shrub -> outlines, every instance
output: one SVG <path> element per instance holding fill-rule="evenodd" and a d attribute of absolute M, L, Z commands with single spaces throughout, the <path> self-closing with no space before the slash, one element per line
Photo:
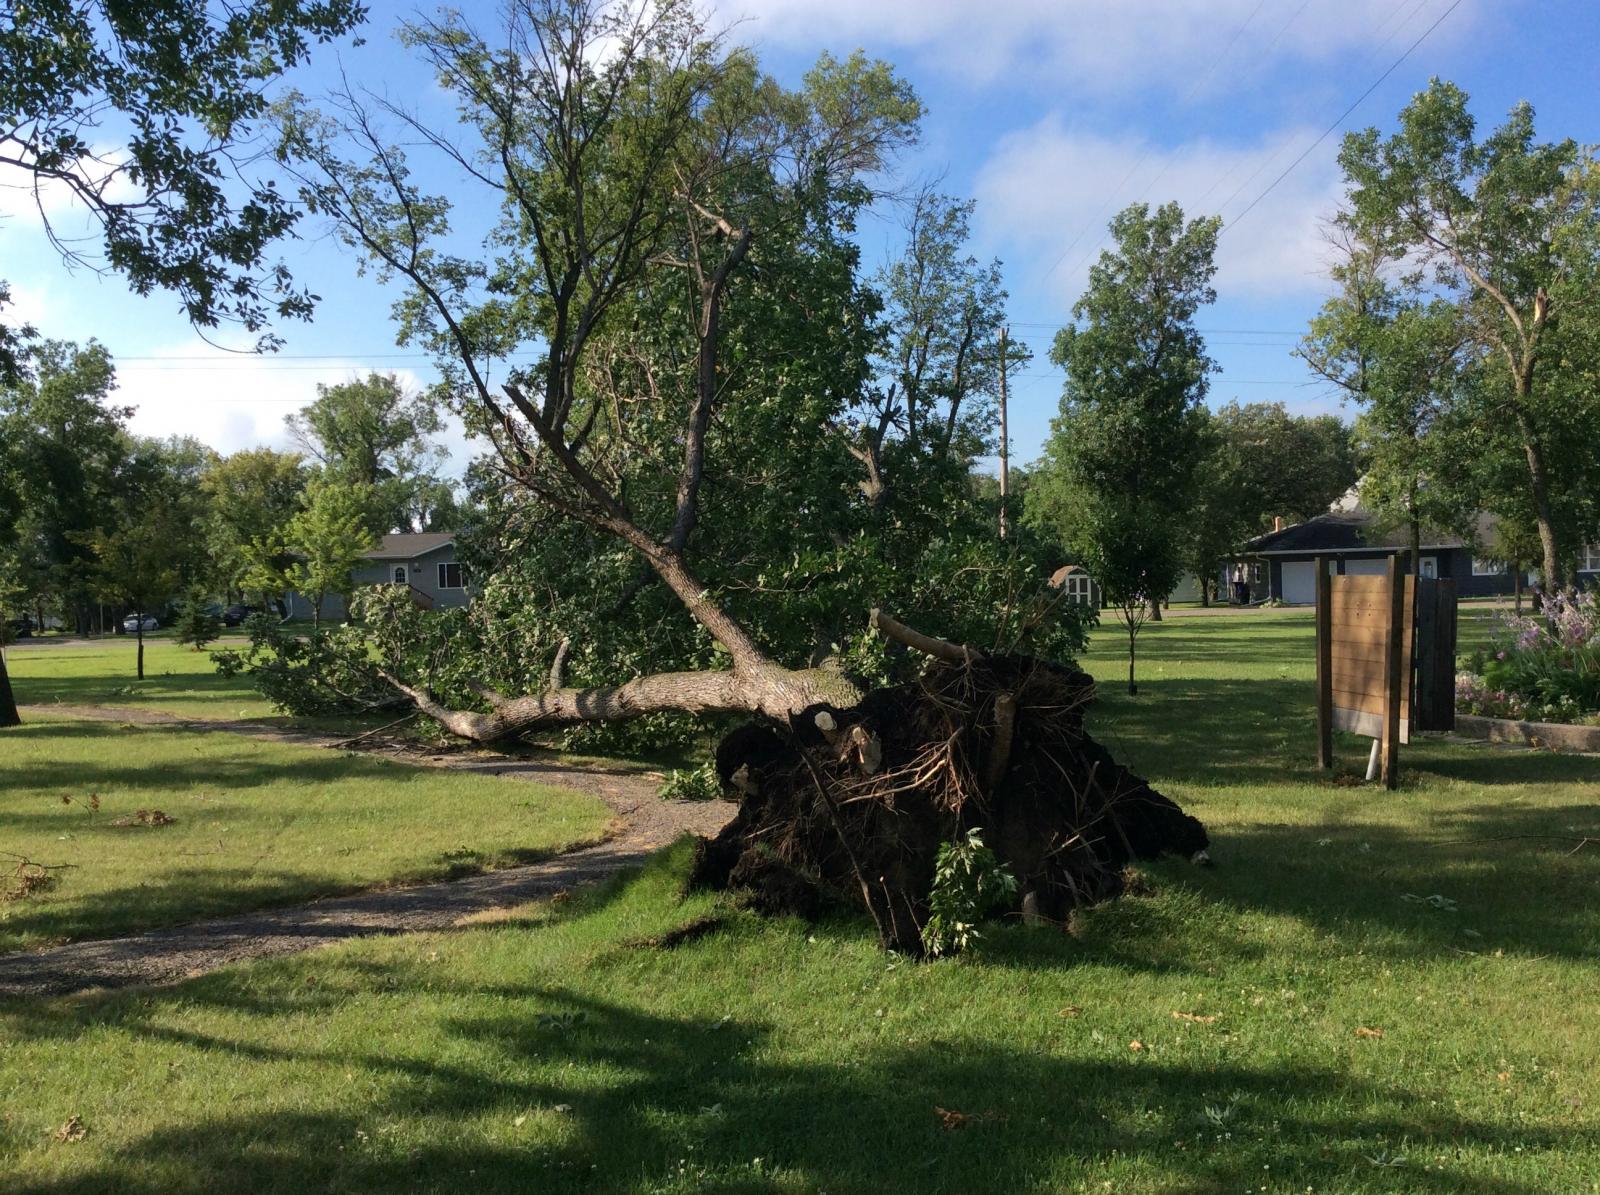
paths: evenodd
<path fill-rule="evenodd" d="M 929 899 L 930 915 L 922 930 L 923 943 L 930 955 L 953 954 L 965 949 L 980 936 L 976 924 L 997 906 L 1009 902 L 1017 891 L 1017 882 L 992 851 L 983 844 L 980 828 L 967 830 L 964 838 L 941 844 L 937 853 L 934 880 Z"/>
<path fill-rule="evenodd" d="M 1491 648 L 1475 653 L 1457 680 L 1457 709 L 1463 713 L 1551 722 L 1581 722 L 1600 714 L 1600 593 L 1592 590 L 1545 595 L 1538 616 L 1503 616 L 1491 635 Z"/>
<path fill-rule="evenodd" d="M 218 638 L 222 628 L 222 620 L 207 601 L 199 594 L 189 594 L 180 607 L 174 625 L 177 642 L 191 645 L 195 651 L 200 651 L 207 644 Z"/>
<path fill-rule="evenodd" d="M 709 761 L 696 768 L 688 770 L 674 769 L 657 792 L 662 800 L 696 801 L 717 800 L 722 794 L 720 781 L 713 762 Z"/>

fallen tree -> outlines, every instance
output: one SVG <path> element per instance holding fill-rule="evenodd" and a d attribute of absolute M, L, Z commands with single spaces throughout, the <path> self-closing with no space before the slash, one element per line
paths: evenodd
<path fill-rule="evenodd" d="M 799 92 L 784 92 L 743 53 L 725 54 L 684 3 L 516 0 L 505 32 L 486 42 L 454 16 L 408 26 L 404 34 L 458 99 L 476 146 L 468 149 L 384 102 L 345 92 L 331 100 L 335 118 L 300 106 L 284 115 L 284 153 L 303 179 L 302 196 L 380 271 L 410 284 L 399 310 L 404 334 L 437 349 L 469 427 L 491 439 L 504 492 L 625 548 L 649 571 L 617 603 L 627 608 L 650 578 L 671 594 L 721 667 L 646 673 L 616 684 L 565 684 L 571 637 L 550 635 L 548 672 L 523 667 L 507 686 L 464 679 L 453 701 L 393 666 L 386 681 L 455 735 L 486 742 L 577 722 L 618 723 L 662 712 L 755 716 L 758 726 L 730 737 L 728 779 L 746 785 L 738 826 L 707 849 L 697 874 L 707 883 L 748 885 L 773 907 L 795 907 L 853 887 L 889 946 L 918 951 L 940 843 L 981 824 L 1044 915 L 1116 893 L 1127 860 L 1204 848 L 1204 830 L 1119 767 L 1082 730 L 1082 709 L 1092 689 L 1086 675 L 1008 651 L 1062 615 L 1053 595 L 1012 592 L 987 605 L 1006 651 L 960 646 L 874 614 L 874 635 L 935 660 L 914 685 L 875 687 L 838 665 L 797 667 L 763 646 L 732 594 L 766 588 L 760 568 L 710 586 L 691 560 L 720 424 L 725 531 L 758 507 L 766 512 L 770 555 L 791 556 L 794 540 L 812 537 L 846 550 L 871 527 L 913 519 L 917 493 L 903 486 L 904 507 L 866 501 L 842 472 L 853 458 L 847 392 L 867 375 L 875 301 L 852 281 L 858 255 L 847 234 L 889 154 L 914 137 L 917 101 L 882 63 L 823 59 Z M 493 269 L 448 254 L 445 200 L 421 193 L 375 121 L 387 113 L 497 193 L 502 220 L 485 239 Z M 541 359 L 491 387 L 487 361 L 533 350 Z M 742 460 L 776 454 L 789 448 L 789 470 L 766 476 Z M 754 879 L 771 839 L 784 842 L 765 881 Z M 966 487 L 968 460 L 935 462 Z M 973 570 L 961 568 L 949 588 L 978 589 Z M 788 509 L 769 498 L 783 484 L 798 492 Z"/>
<path fill-rule="evenodd" d="M 1093 680 L 1081 671 L 1025 655 L 990 656 L 921 635 L 875 615 L 894 637 L 931 653 L 930 662 L 915 682 L 876 689 L 847 710 L 820 706 L 782 723 L 752 723 L 725 736 L 716 755 L 722 784 L 742 798 L 738 814 L 715 840 L 701 844 L 693 882 L 713 888 L 743 888 L 766 911 L 812 915 L 828 900 L 857 902 L 871 914 L 885 947 L 922 954 L 939 849 L 977 829 L 1015 882 L 1015 907 L 1032 917 L 1062 923 L 1072 908 L 1121 895 L 1127 864 L 1173 852 L 1202 861 L 1209 843 L 1202 825 L 1117 762 L 1084 729 L 1084 712 L 1093 695 Z"/>

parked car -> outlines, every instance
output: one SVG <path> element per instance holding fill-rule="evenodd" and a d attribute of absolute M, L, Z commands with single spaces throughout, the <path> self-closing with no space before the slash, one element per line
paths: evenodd
<path fill-rule="evenodd" d="M 251 615 L 263 612 L 260 606 L 246 604 L 233 604 L 220 611 L 220 616 L 225 626 L 232 627 L 240 626 Z"/>
<path fill-rule="evenodd" d="M 143 615 L 133 614 L 124 619 L 122 626 L 124 632 L 129 633 L 147 632 L 157 630 L 161 624 L 154 615 Z"/>

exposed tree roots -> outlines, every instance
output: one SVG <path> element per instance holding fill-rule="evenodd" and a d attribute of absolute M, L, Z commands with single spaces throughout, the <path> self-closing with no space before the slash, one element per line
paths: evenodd
<path fill-rule="evenodd" d="M 750 724 L 727 734 L 717 750 L 717 768 L 725 786 L 743 795 L 739 813 L 720 835 L 701 844 L 692 882 L 702 887 L 743 889 L 761 910 L 814 916 L 829 901 L 851 902 L 871 913 L 885 947 L 920 955 L 938 847 L 975 827 L 1018 881 L 1018 907 L 1060 921 L 1072 908 L 1120 895 L 1128 863 L 1169 853 L 1201 858 L 1209 842 L 1203 825 L 1114 760 L 1084 729 L 1083 714 L 1094 688 L 1087 674 L 1030 657 L 968 655 L 932 659 L 918 683 L 875 690 L 852 708 L 812 707 L 782 726 Z"/>

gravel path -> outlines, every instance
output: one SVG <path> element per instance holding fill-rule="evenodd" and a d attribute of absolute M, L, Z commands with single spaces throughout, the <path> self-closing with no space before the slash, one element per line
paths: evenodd
<path fill-rule="evenodd" d="M 449 882 L 382 890 L 148 932 L 124 938 L 79 942 L 40 951 L 0 955 L 0 996 L 48 996 L 86 989 L 173 982 L 245 960 L 286 955 L 355 938 L 450 928 L 483 913 L 511 907 L 592 882 L 637 863 L 687 832 L 712 835 L 731 817 L 735 807 L 725 802 L 671 803 L 655 796 L 659 781 L 646 772 L 570 766 L 479 752 L 437 754 L 385 751 L 380 754 L 413 765 L 447 768 L 565 787 L 593 795 L 613 809 L 618 821 L 608 841 L 542 862 Z M 172 726 L 192 731 L 235 733 L 268 740 L 331 748 L 347 745 L 350 739 L 240 722 L 194 720 L 156 712 L 102 707 L 49 706 L 30 711 L 98 720 Z"/>

